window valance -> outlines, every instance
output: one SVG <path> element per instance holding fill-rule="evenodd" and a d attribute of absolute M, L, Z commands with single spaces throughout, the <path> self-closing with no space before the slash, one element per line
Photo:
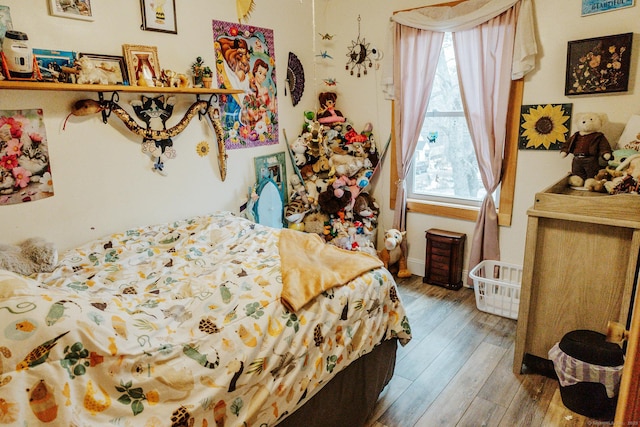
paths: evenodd
<path fill-rule="evenodd" d="M 513 62 L 512 67 L 512 79 L 519 79 L 534 69 L 537 46 L 535 39 L 533 16 L 531 0 L 468 0 L 453 6 L 426 6 L 421 8 L 396 13 L 391 18 L 392 23 L 398 24 L 420 29 L 441 32 L 454 32 L 469 29 L 492 19 L 520 3 L 520 7 L 516 30 Z M 391 41 L 394 33 L 390 32 Z"/>

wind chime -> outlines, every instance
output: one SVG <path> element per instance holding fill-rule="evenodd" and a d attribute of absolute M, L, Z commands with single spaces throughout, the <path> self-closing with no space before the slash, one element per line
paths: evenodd
<path fill-rule="evenodd" d="M 372 52 L 369 48 L 370 44 L 365 41 L 365 39 L 360 37 L 360 26 L 361 18 L 359 14 L 358 19 L 358 36 L 356 40 L 352 41 L 347 53 L 348 61 L 345 68 L 352 75 L 356 74 L 357 78 L 361 77 L 361 73 L 367 76 L 367 68 L 371 68 L 373 66 L 373 62 L 370 56 Z"/>

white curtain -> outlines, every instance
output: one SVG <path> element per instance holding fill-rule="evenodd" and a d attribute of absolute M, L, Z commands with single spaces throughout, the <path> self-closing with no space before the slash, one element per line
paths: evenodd
<path fill-rule="evenodd" d="M 484 259 L 500 260 L 498 219 L 493 196 L 501 181 L 504 149 L 506 138 L 506 123 L 511 83 L 510 73 L 518 8 L 517 4 L 512 8 L 490 20 L 467 30 L 453 32 L 453 36 L 463 104 L 483 184 L 486 190 L 486 195 L 482 204 L 471 241 L 471 250 L 469 260 L 469 271 Z"/>
<path fill-rule="evenodd" d="M 396 144 L 396 165 L 398 177 L 394 215 L 393 227 L 405 231 L 406 209 L 406 194 L 405 179 L 409 171 L 412 157 L 415 150 L 430 96 L 440 52 L 444 37 L 444 33 L 426 31 L 404 26 L 397 26 L 396 51 L 400 60 L 395 63 L 395 74 L 400 77 L 400 84 L 395 86 L 397 99 L 404 100 L 400 103 L 396 103 L 393 120 L 396 133 L 396 141 L 404 141 L 404 144 Z"/>
<path fill-rule="evenodd" d="M 394 119 L 398 177 L 394 221 L 394 228 L 405 229 L 406 203 L 405 179 L 408 172 L 429 98 L 442 40 L 437 34 L 453 32 L 464 108 L 484 186 L 487 191 L 476 226 L 471 248 L 470 269 L 483 259 L 500 259 L 497 217 L 492 195 L 500 182 L 506 132 L 506 117 L 511 79 L 519 79 L 534 68 L 537 49 L 534 34 L 531 0 L 468 0 L 453 6 L 429 6 L 395 14 L 392 18 L 394 49 L 385 68 L 383 83 L 386 92 L 396 101 Z M 419 38 L 424 38 L 422 45 L 427 51 L 418 48 Z M 428 61 L 423 68 L 417 66 L 423 61 Z M 389 74 L 389 63 L 394 71 Z M 406 36 L 410 41 L 402 41 Z"/>

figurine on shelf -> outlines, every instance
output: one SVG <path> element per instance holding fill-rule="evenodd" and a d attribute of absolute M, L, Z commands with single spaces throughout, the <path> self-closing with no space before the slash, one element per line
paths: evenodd
<path fill-rule="evenodd" d="M 199 55 L 191 66 L 191 70 L 193 75 L 193 87 L 203 87 L 203 82 L 204 72 L 205 68 L 210 68 L 205 66 L 204 61 Z"/>
<path fill-rule="evenodd" d="M 340 111 L 335 109 L 335 106 L 337 98 L 337 94 L 334 92 L 323 92 L 319 94 L 319 98 L 320 108 L 317 114 L 317 119 L 319 123 L 332 125 L 332 124 L 345 122 L 345 118 Z"/>

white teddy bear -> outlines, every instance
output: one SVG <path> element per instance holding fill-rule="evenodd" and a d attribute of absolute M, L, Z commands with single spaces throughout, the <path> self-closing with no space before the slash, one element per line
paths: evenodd
<path fill-rule="evenodd" d="M 576 124 L 578 131 L 568 138 L 561 150 L 561 156 L 566 157 L 570 152 L 574 156 L 572 161 L 571 172 L 569 179 L 569 185 L 576 187 L 582 187 L 586 179 L 595 177 L 601 168 L 599 163 L 600 159 L 607 160 L 611 158 L 612 149 L 606 137 L 601 131 L 606 121 L 606 115 L 592 112 L 580 113 L 576 115 Z"/>

